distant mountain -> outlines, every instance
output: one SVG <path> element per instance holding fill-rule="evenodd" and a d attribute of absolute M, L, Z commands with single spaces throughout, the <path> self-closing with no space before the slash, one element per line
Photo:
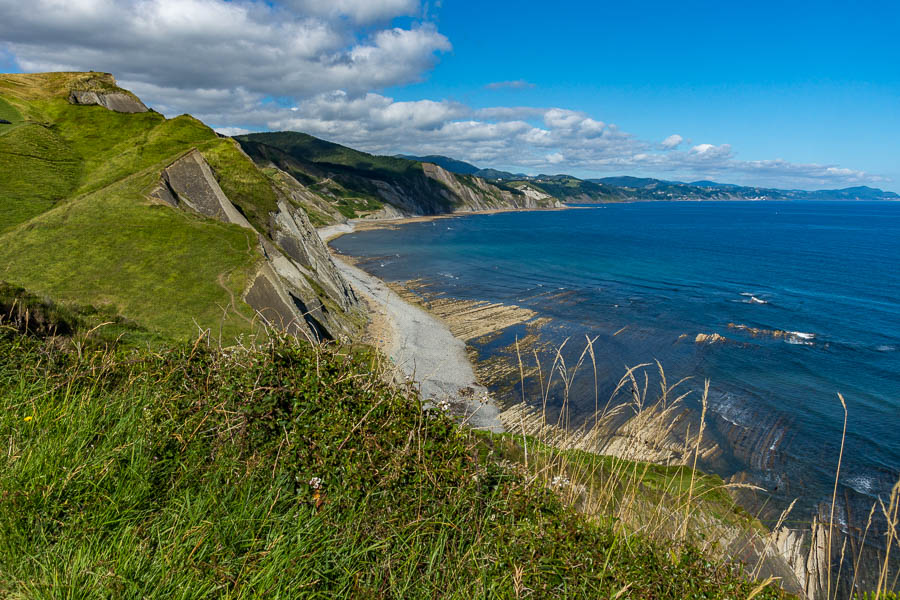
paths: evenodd
<path fill-rule="evenodd" d="M 895 200 L 900 199 L 900 195 L 892 192 L 887 192 L 880 189 L 863 186 L 855 186 L 842 189 L 830 190 L 824 190 L 809 192 L 794 192 L 801 194 L 807 194 L 815 199 L 830 200 Z"/>
<path fill-rule="evenodd" d="M 617 176 L 587 180 L 589 181 L 617 187 L 623 187 L 640 189 L 654 186 L 660 183 L 669 183 L 661 180 L 647 178 L 641 178 L 629 176 Z"/>
<path fill-rule="evenodd" d="M 518 179 L 526 179 L 529 177 L 524 174 L 516 174 L 491 168 L 482 169 L 470 163 L 463 161 L 440 155 L 415 156 L 402 154 L 395 157 L 426 163 L 431 163 L 439 166 L 453 173 L 467 175 L 474 175 L 481 178 L 495 180 Z"/>
<path fill-rule="evenodd" d="M 727 184 L 721 183 L 705 180 L 696 181 L 689 184 L 697 187 L 716 188 L 736 188 L 741 187 L 734 184 Z"/>
<path fill-rule="evenodd" d="M 396 157 L 425 163 L 430 163 L 438 165 L 448 171 L 459 174 L 470 175 L 477 175 L 481 169 L 469 163 L 444 156 L 438 155 L 417 156 L 407 155 L 396 155 Z"/>
<path fill-rule="evenodd" d="M 489 168 L 481 168 L 470 163 L 439 155 L 421 156 L 402 156 L 408 159 L 435 164 L 453 173 L 476 176 L 503 186 L 519 189 L 529 188 L 541 191 L 565 203 L 581 203 L 662 200 L 900 200 L 899 194 L 865 186 L 850 187 L 842 189 L 813 191 L 780 189 L 738 185 L 707 180 L 699 180 L 688 183 L 630 176 L 616 176 L 583 180 L 566 174 L 528 176 Z"/>
<path fill-rule="evenodd" d="M 479 169 L 476 174 L 478 176 L 486 179 L 503 180 L 519 179 L 526 180 L 530 178 L 526 175 L 521 173 L 517 174 L 490 168 Z"/>

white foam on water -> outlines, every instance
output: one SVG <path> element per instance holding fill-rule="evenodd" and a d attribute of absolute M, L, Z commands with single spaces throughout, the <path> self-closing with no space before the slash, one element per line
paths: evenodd
<path fill-rule="evenodd" d="M 748 292 L 741 292 L 740 295 L 748 299 L 743 302 L 750 304 L 767 304 L 769 302 L 756 296 L 752 293 Z"/>
<path fill-rule="evenodd" d="M 855 475 L 845 480 L 842 482 L 861 494 L 873 497 L 877 497 L 877 482 L 873 477 L 864 475 Z"/>
<path fill-rule="evenodd" d="M 813 341 L 815 339 L 816 335 L 812 333 L 789 331 L 785 337 L 785 341 L 790 344 L 812 346 L 814 345 Z"/>

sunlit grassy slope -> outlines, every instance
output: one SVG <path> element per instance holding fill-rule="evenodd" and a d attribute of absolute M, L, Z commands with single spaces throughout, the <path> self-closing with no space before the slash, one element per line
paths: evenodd
<path fill-rule="evenodd" d="M 378 358 L 365 351 L 282 342 L 226 354 L 187 344 L 156 354 L 83 349 L 77 356 L 0 326 L 0 440 L 5 450 L 0 465 L 0 596 L 22 598 L 613 598 L 748 598 L 756 586 L 691 547 L 659 545 L 637 533 L 623 533 L 613 522 L 588 521 L 514 462 L 501 459 L 500 446 L 516 445 L 515 437 L 492 438 L 460 429 L 441 412 L 424 411 L 413 390 L 385 384 Z M 767 587 L 756 598 L 781 598 L 779 591 Z"/>
<path fill-rule="evenodd" d="M 235 226 L 204 219 L 147 201 L 147 193 L 157 184 L 161 170 L 193 147 L 200 150 L 213 168 L 226 194 L 261 232 L 267 230 L 268 213 L 275 209 L 276 196 L 265 176 L 241 152 L 232 140 L 222 139 L 202 123 L 186 115 L 168 120 L 157 113 L 119 114 L 98 106 L 73 106 L 65 98 L 71 86 L 107 86 L 82 74 L 0 75 L 0 110 L 13 125 L 0 125 L 0 162 L 5 175 L 0 181 L 0 278 L 63 301 L 113 307 L 119 314 L 175 338 L 191 337 L 200 325 L 233 334 L 249 329 L 250 309 L 231 299 L 243 290 L 248 272 L 259 259 L 252 233 Z"/>

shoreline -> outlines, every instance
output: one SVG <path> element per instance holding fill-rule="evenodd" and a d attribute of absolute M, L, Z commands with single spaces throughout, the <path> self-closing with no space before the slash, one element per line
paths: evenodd
<path fill-rule="evenodd" d="M 504 428 L 499 418 L 500 409 L 490 397 L 486 388 L 478 383 L 473 366 L 466 352 L 465 342 L 454 336 L 445 322 L 425 310 L 406 302 L 384 282 L 348 262 L 328 246 L 328 241 L 357 230 L 354 223 L 319 228 L 317 232 L 328 248 L 338 269 L 367 304 L 370 321 L 367 333 L 374 343 L 393 363 L 399 374 L 419 385 L 423 400 L 430 406 L 445 406 L 466 425 L 474 429 L 503 432 Z M 419 222 L 416 220 L 403 220 L 403 222 Z M 396 219 L 393 224 L 401 224 Z"/>
<path fill-rule="evenodd" d="M 679 412 L 673 415 L 666 411 L 656 413 L 649 411 L 647 416 L 617 426 L 615 431 L 608 432 L 611 441 L 595 448 L 586 444 L 591 441 L 586 435 L 582 446 L 576 448 L 601 456 L 618 456 L 625 459 L 665 466 L 681 464 L 691 468 L 689 453 L 679 457 L 680 448 L 689 446 L 690 427 L 685 431 L 678 430 L 678 443 L 661 443 L 656 439 L 659 432 L 673 433 L 676 422 L 682 424 L 697 416 L 689 411 Z M 811 529 L 804 525 L 793 524 L 782 527 L 775 517 L 762 518 L 759 500 L 741 492 L 743 487 L 755 487 L 743 480 L 727 478 L 726 487 L 733 486 L 734 490 L 729 489 L 729 496 L 735 505 L 765 521 L 767 536 L 762 554 L 774 560 L 785 560 L 787 569 L 782 572 L 782 576 L 797 576 L 798 586 L 802 586 L 802 567 L 793 572 L 794 564 L 806 565 L 798 560 L 800 547 L 795 548 L 786 541 L 801 539 L 805 536 L 817 536 L 816 521 L 812 520 Z M 354 277 L 348 273 L 355 271 L 379 292 L 404 305 L 406 309 L 424 315 L 434 329 L 424 335 L 433 335 L 435 330 L 439 330 L 454 341 L 454 346 L 463 348 L 461 353 L 448 348 L 439 348 L 438 352 L 445 355 L 446 360 L 465 362 L 472 375 L 472 387 L 482 391 L 486 389 L 475 380 L 475 366 L 465 352 L 466 342 L 453 335 L 447 322 L 436 315 L 408 302 L 395 292 L 383 281 L 346 262 L 344 257 L 329 246 L 329 251 L 341 270 L 361 296 L 367 295 L 368 289 L 363 289 Z M 523 434 L 538 435 L 546 430 L 546 422 L 536 420 L 538 415 L 531 415 L 524 404 L 500 407 L 494 399 L 478 408 L 477 403 L 457 397 L 466 404 L 466 414 L 481 412 L 486 419 L 480 424 L 464 420 L 470 427 L 502 431 L 506 430 L 504 423 L 517 433 L 521 426 Z M 408 223 L 425 222 L 474 214 L 487 214 L 512 211 L 507 210 L 479 211 L 479 212 L 365 222 L 359 228 L 357 222 L 321 228 L 319 232 L 325 243 L 345 234 L 360 231 L 383 229 L 393 229 Z M 406 325 L 392 322 L 395 334 L 380 348 L 393 358 Z M 708 444 L 699 452 L 704 460 L 715 460 L 720 452 L 716 442 Z M 385 305 L 385 299 L 375 301 L 383 317 L 392 310 Z M 423 398 L 430 398 L 425 388 L 429 384 L 427 376 L 421 384 Z M 812 568 L 820 578 L 823 569 L 822 565 L 817 563 Z M 750 562 L 760 564 L 763 556 L 758 556 Z M 632 449 L 635 445 L 646 453 L 642 454 Z M 420 381 L 413 367 L 411 372 L 416 380 Z M 567 207 L 559 210 L 575 209 L 583 207 Z M 819 552 L 815 560 L 822 560 Z M 694 462 L 694 468 L 702 468 Z M 559 433 L 561 440 L 565 433 Z M 668 453 L 658 455 L 653 452 Z M 716 470 L 707 470 L 709 474 Z"/>
<path fill-rule="evenodd" d="M 547 208 L 509 208 L 487 209 L 475 211 L 416 216 L 391 219 L 352 219 L 344 223 L 322 227 L 316 230 L 327 247 L 329 242 L 345 234 L 373 230 L 392 229 L 406 224 L 427 222 L 478 215 L 487 215 L 514 212 L 548 212 L 583 209 L 592 207 L 570 206 Z"/>

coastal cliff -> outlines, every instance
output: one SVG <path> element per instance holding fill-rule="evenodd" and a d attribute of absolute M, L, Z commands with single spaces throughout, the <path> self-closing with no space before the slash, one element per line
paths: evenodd
<path fill-rule="evenodd" d="M 263 174 L 232 139 L 223 138 L 187 114 L 170 120 L 149 110 L 133 93 L 118 87 L 112 75 L 101 73 L 51 73 L 0 76 L 0 93 L 15 119 L 0 137 L 0 156 L 11 175 L 0 182 L 0 238 L 3 242 L 4 279 L 50 297 L 79 304 L 111 306 L 118 313 L 147 327 L 180 338 L 194 335 L 198 329 L 218 330 L 225 336 L 259 332 L 261 327 L 272 327 L 314 340 L 347 338 L 355 334 L 362 319 L 360 302 L 335 266 L 307 216 L 302 186 Z"/>
<path fill-rule="evenodd" d="M 478 177 L 453 173 L 435 164 L 394 157 L 375 156 L 297 132 L 280 132 L 244 135 L 236 137 L 244 151 L 263 169 L 280 174 L 282 179 L 290 178 L 304 189 L 308 210 L 317 219 L 316 226 L 330 225 L 348 218 L 395 218 L 496 209 L 528 209 L 561 207 L 561 203 L 550 195 L 532 186 L 525 190 L 488 182 Z"/>

